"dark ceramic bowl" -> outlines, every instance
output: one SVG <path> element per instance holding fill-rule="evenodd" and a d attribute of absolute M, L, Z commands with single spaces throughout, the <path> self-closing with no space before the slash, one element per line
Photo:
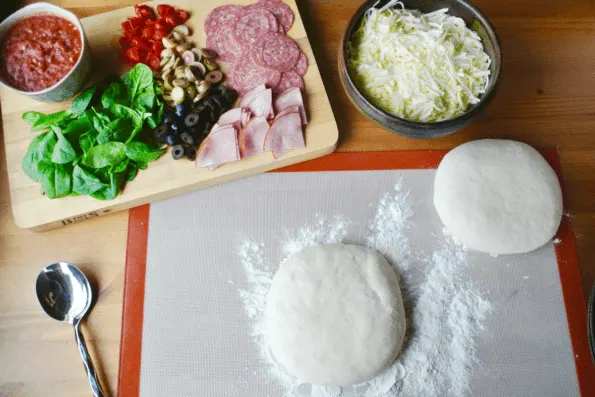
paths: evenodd
<path fill-rule="evenodd" d="M 467 25 L 479 35 L 483 43 L 485 52 L 489 55 L 492 61 L 490 67 L 491 76 L 486 92 L 480 97 L 480 102 L 469 107 L 465 113 L 453 119 L 432 123 L 414 122 L 390 114 L 374 106 L 357 88 L 346 65 L 348 44 L 351 35 L 359 26 L 364 13 L 378 2 L 378 7 L 382 6 L 387 1 L 368 0 L 356 12 L 349 22 L 342 39 L 339 54 L 339 71 L 342 84 L 349 98 L 360 112 L 390 130 L 402 136 L 413 138 L 434 138 L 449 135 L 463 128 L 473 121 L 485 108 L 494 96 L 500 79 L 502 66 L 502 56 L 497 36 L 486 17 L 481 14 L 477 9 L 464 0 L 401 0 L 406 9 L 417 9 L 424 13 L 428 13 L 443 8 L 448 8 L 448 13 L 463 19 Z"/>

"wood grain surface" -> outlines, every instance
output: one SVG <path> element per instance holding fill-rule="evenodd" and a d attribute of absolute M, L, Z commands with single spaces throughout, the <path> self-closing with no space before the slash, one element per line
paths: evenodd
<path fill-rule="evenodd" d="M 425 141 L 400 138 L 377 126 L 359 114 L 351 105 L 342 90 L 335 64 L 340 36 L 350 16 L 359 4 L 359 0 L 312 0 L 297 2 L 339 126 L 341 151 L 407 149 L 447 149 L 469 140 L 487 137 L 512 138 L 541 147 L 559 148 L 564 178 L 565 199 L 574 227 L 585 293 L 589 292 L 595 276 L 595 64 L 595 3 L 591 0 L 552 0 L 545 2 L 522 0 L 472 0 L 489 17 L 500 37 L 504 54 L 504 71 L 498 94 L 483 116 L 465 130 L 450 137 Z M 38 234 L 16 228 L 11 215 L 4 151 L 0 145 L 0 332 L 0 397 L 47 396 L 58 397 L 91 396 L 70 327 L 53 321 L 43 314 L 36 300 L 33 285 L 38 271 L 47 264 L 63 259 L 77 263 L 99 284 L 100 296 L 84 329 L 100 370 L 105 376 L 109 391 L 115 392 L 119 349 L 121 306 L 127 225 L 126 212 L 106 216 L 57 230 Z M 70 9 L 82 17 L 108 11 L 135 2 L 127 0 L 60 0 L 52 2 Z"/>
<path fill-rule="evenodd" d="M 285 0 L 294 11 L 294 24 L 287 34 L 294 38 L 308 58 L 309 67 L 303 78 L 306 87 L 304 100 L 308 108 L 308 124 L 304 129 L 306 148 L 294 149 L 276 160 L 270 152 L 227 164 L 212 171 L 205 168 L 198 169 L 187 161 L 176 161 L 168 153 L 149 165 L 147 170 L 140 172 L 135 180 L 127 185 L 114 200 L 104 201 L 85 196 L 67 197 L 51 200 L 41 194 L 39 184 L 30 180 L 21 169 L 21 162 L 33 135 L 21 117 L 23 112 L 33 110 L 48 113 L 70 107 L 70 101 L 57 104 L 39 102 L 6 88 L 0 89 L 6 158 L 14 221 L 20 227 L 40 231 L 64 226 L 74 222 L 164 199 L 187 192 L 240 178 L 246 177 L 291 164 L 319 157 L 335 150 L 338 137 L 338 130 L 320 74 L 294 0 Z M 116 10 L 81 19 L 91 49 L 93 70 L 92 83 L 98 83 L 114 73 L 120 74 L 128 68 L 119 63 L 118 56 L 119 47 L 118 38 L 122 34 L 121 23 L 134 14 L 134 10 L 129 6 Z M 223 0 L 174 0 L 172 4 L 189 11 L 190 19 L 186 22 L 192 31 L 191 39 L 198 45 L 205 46 L 204 20 L 210 10 L 221 4 Z M 230 63 L 219 63 L 224 72 L 230 67 Z M 250 4 L 251 0 L 237 0 L 237 4 Z"/>

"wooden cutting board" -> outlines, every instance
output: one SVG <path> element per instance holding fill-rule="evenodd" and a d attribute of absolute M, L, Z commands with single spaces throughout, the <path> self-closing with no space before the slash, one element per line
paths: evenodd
<path fill-rule="evenodd" d="M 326 155 L 334 151 L 338 138 L 338 130 L 321 77 L 308 40 L 295 0 L 285 0 L 294 12 L 294 24 L 287 34 L 293 38 L 308 58 L 309 67 L 305 76 L 305 100 L 309 123 L 304 129 L 306 145 L 305 149 L 294 149 L 280 158 L 275 160 L 270 152 L 247 159 L 226 164 L 213 171 L 196 168 L 193 163 L 185 160 L 174 161 L 169 152 L 140 172 L 135 180 L 127 185 L 119 196 L 111 201 L 100 201 L 87 196 L 69 197 L 51 200 L 41 194 L 40 185 L 30 180 L 21 169 L 20 163 L 34 134 L 20 117 L 22 113 L 33 110 L 48 113 L 70 107 L 70 101 L 57 104 L 39 102 L 4 88 L 0 89 L 0 96 L 7 168 L 13 216 L 17 226 L 38 231 L 56 228 L 117 211 L 126 209 L 210 186 L 253 175 L 281 167 Z M 110 74 L 121 74 L 127 69 L 118 62 L 119 37 L 122 33 L 120 25 L 126 18 L 135 15 L 132 6 L 82 19 L 82 23 L 93 53 L 93 85 Z M 205 46 L 206 40 L 203 25 L 204 19 L 214 7 L 231 3 L 224 0 L 178 0 L 170 3 L 191 12 L 191 17 L 187 23 L 192 31 L 192 40 L 199 46 Z M 234 0 L 232 4 L 252 4 L 252 0 Z M 220 63 L 224 72 L 230 64 Z M 150 2 L 154 7 L 158 2 Z"/>

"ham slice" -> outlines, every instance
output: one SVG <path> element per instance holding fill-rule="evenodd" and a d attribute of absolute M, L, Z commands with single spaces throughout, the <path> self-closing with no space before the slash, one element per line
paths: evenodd
<path fill-rule="evenodd" d="M 243 96 L 240 102 L 240 107 L 243 108 L 248 108 L 249 103 L 255 98 L 258 94 L 267 89 L 265 84 L 260 84 L 249 91 Z"/>
<path fill-rule="evenodd" d="M 301 148 L 305 147 L 303 135 L 301 127 L 301 119 L 299 113 L 288 113 L 276 119 L 267 132 L 264 146 L 265 150 L 272 150 L 275 157 L 278 157 L 293 148 Z"/>
<path fill-rule="evenodd" d="M 240 153 L 242 158 L 248 157 L 262 153 L 264 150 L 264 146 L 265 138 L 269 129 L 269 125 L 265 116 L 259 116 L 257 117 L 253 117 L 245 127 L 239 132 L 239 141 Z"/>
<path fill-rule="evenodd" d="M 277 113 L 276 118 L 278 118 L 286 114 L 291 113 L 300 113 L 300 109 L 298 105 L 291 105 L 293 106 L 289 106 Z"/>
<path fill-rule="evenodd" d="M 232 124 L 236 122 L 240 122 L 242 119 L 242 109 L 240 108 L 233 108 L 222 114 L 217 122 L 217 126 L 223 126 Z"/>
<path fill-rule="evenodd" d="M 299 111 L 302 125 L 307 124 L 307 119 L 302 96 L 300 89 L 296 87 L 289 89 L 285 91 L 276 98 L 273 104 L 273 106 L 275 113 L 279 113 L 288 107 L 297 105 L 299 107 Z"/>
<path fill-rule="evenodd" d="M 266 89 L 258 93 L 254 97 L 246 106 L 250 111 L 253 116 L 264 116 L 269 117 L 272 109 L 272 89 Z"/>
<path fill-rule="evenodd" d="M 251 116 L 251 111 L 245 108 L 241 108 L 241 126 L 244 127 L 247 125 L 250 120 Z"/>
<path fill-rule="evenodd" d="M 216 168 L 222 164 L 240 159 L 239 146 L 238 147 L 237 131 L 235 127 L 230 125 L 214 128 L 209 135 L 201 145 L 198 156 L 196 161 L 197 167 L 209 167 L 211 170 Z"/>

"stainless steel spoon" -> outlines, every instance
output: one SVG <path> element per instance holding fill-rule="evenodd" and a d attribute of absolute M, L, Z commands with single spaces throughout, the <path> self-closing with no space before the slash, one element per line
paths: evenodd
<path fill-rule="evenodd" d="M 92 390 L 94 397 L 105 397 L 103 393 L 90 357 L 88 353 L 80 327 L 81 322 L 89 309 L 92 301 L 92 291 L 89 281 L 79 269 L 70 263 L 58 262 L 43 269 L 36 280 L 36 291 L 39 302 L 46 313 L 51 317 L 59 321 L 66 322 L 74 326 L 76 340 Z"/>

